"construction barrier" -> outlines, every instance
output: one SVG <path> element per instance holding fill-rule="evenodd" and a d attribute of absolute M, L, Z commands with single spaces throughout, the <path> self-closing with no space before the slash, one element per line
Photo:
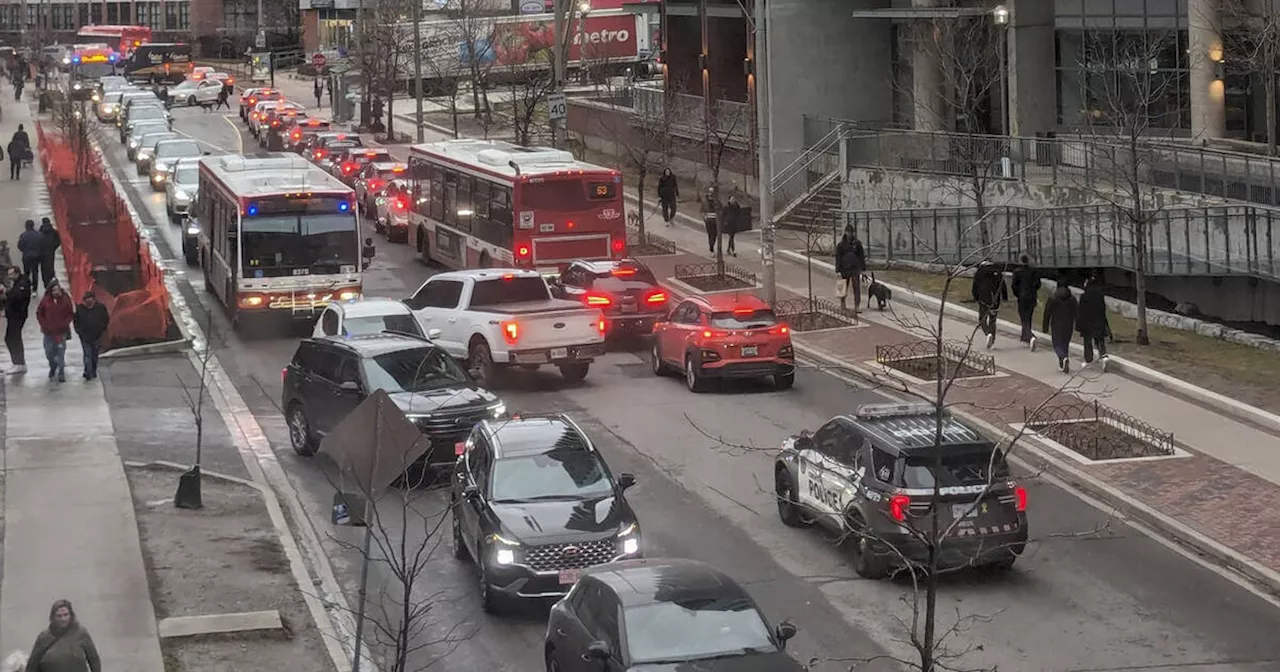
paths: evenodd
<path fill-rule="evenodd" d="M 170 302 L 162 270 L 151 257 L 149 245 L 140 236 L 124 200 L 116 191 L 100 153 L 83 138 L 68 137 L 59 131 L 45 129 L 43 123 L 37 123 L 36 130 L 39 153 L 58 231 L 71 293 L 76 300 L 91 290 L 106 307 L 111 317 L 105 344 L 108 348 L 171 340 L 174 326 L 169 310 Z"/>

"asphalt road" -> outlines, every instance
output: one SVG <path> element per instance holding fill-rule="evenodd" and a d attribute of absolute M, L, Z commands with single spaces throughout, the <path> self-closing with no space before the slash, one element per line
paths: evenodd
<path fill-rule="evenodd" d="M 691 557 L 715 563 L 746 584 L 772 619 L 793 618 L 802 633 L 790 647 L 798 658 L 822 660 L 815 670 L 847 669 L 838 659 L 865 659 L 887 654 L 910 657 L 904 620 L 910 619 L 910 584 L 859 580 L 839 551 L 817 533 L 786 528 L 777 519 L 770 489 L 771 451 L 784 436 L 878 397 L 812 367 L 801 371 L 795 389 L 784 393 L 749 386 L 719 394 L 691 395 L 675 380 L 653 378 L 642 353 L 612 352 L 597 363 L 581 386 L 565 386 L 554 373 L 526 376 L 503 395 L 512 411 L 566 411 L 587 429 L 616 470 L 635 473 L 639 484 L 628 494 L 643 521 L 646 554 Z M 1033 543 L 1014 571 L 1003 575 L 964 573 L 946 578 L 939 600 L 940 628 L 949 633 L 945 653 L 964 654 L 953 667 L 1036 671 L 1105 670 L 1258 671 L 1280 669 L 1280 613 L 1273 604 L 1048 482 L 1028 480 Z M 464 641 L 430 646 L 417 654 L 423 662 L 445 655 L 442 670 L 539 670 L 545 612 L 535 607 L 501 619 L 482 615 L 475 604 L 475 573 L 452 558 L 446 538 L 432 557 L 415 593 L 435 600 L 423 640 L 441 639 L 450 632 Z M 291 356 L 299 334 L 245 340 L 231 333 L 220 312 L 212 319 L 225 344 L 219 356 L 265 431 L 328 544 L 337 574 L 353 596 L 359 575 L 353 531 L 333 528 L 328 521 L 333 488 L 318 459 L 294 456 L 278 410 L 279 372 Z M 125 168 L 124 152 L 108 134 L 102 145 L 174 271 L 182 271 L 177 227 L 165 220 L 163 198 Z M 402 247 L 379 240 L 379 256 L 364 282 L 369 295 L 403 297 L 433 272 Z M 176 109 L 176 128 L 218 151 L 253 145 L 233 111 L 229 116 Z M 195 305 L 208 305 L 196 271 L 194 286 L 182 280 L 184 296 Z M 430 521 L 438 519 L 443 506 L 437 497 L 418 497 Z M 886 659 L 856 669 L 899 669 Z M 374 586 L 386 586 L 385 571 L 375 570 Z"/>

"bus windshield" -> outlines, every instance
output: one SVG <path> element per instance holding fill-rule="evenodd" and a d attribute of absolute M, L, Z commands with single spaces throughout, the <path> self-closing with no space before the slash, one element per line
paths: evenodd
<path fill-rule="evenodd" d="M 306 269 L 309 274 L 332 274 L 357 271 L 359 262 L 359 253 L 356 218 L 352 213 L 317 214 L 275 214 L 242 218 L 241 230 L 243 262 L 246 276 L 252 276 L 261 271 L 263 276 L 293 275 L 297 269 Z"/>

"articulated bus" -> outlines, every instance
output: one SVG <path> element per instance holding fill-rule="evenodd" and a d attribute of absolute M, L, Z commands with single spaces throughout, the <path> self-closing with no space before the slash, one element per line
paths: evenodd
<path fill-rule="evenodd" d="M 460 139 L 412 146 L 407 167 L 413 187 L 408 240 L 424 258 L 454 268 L 513 266 L 551 272 L 577 259 L 600 260 L 625 258 L 627 247 L 621 176 L 619 171 L 578 161 L 568 152 L 547 148 L 522 147 L 503 141 Z"/>
<path fill-rule="evenodd" d="M 197 246 L 207 290 L 222 304 L 238 329 L 246 322 L 274 316 L 295 319 L 312 319 L 331 302 L 357 299 L 362 293 L 361 247 L 354 191 L 299 155 L 278 153 L 252 156 L 228 155 L 201 159 L 199 173 L 197 219 L 201 223 Z"/>
<path fill-rule="evenodd" d="M 152 38 L 152 28 L 144 26 L 124 25 L 87 25 L 80 28 L 77 33 L 77 42 L 86 42 L 105 41 L 119 54 L 122 59 L 129 56 L 138 46 L 151 42 Z"/>

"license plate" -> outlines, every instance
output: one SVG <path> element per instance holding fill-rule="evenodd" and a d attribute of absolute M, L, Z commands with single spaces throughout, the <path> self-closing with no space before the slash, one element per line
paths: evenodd
<path fill-rule="evenodd" d="M 566 569 L 559 572 L 559 581 L 560 585 L 573 585 L 579 580 L 581 571 L 580 569 Z"/>
<path fill-rule="evenodd" d="M 545 355 L 541 353 L 534 353 L 530 354 L 517 354 L 516 359 L 517 363 L 545 363 L 547 359 Z"/>
<path fill-rule="evenodd" d="M 969 519 L 976 518 L 979 505 L 971 504 L 954 504 L 951 506 L 953 519 Z"/>
<path fill-rule="evenodd" d="M 625 304 L 621 306 L 621 312 L 626 313 L 635 313 L 638 309 L 636 305 L 627 305 Z"/>
<path fill-rule="evenodd" d="M 758 346 L 742 346 L 742 356 L 747 357 L 753 357 L 758 356 Z"/>
<path fill-rule="evenodd" d="M 567 348 L 555 348 L 550 350 L 550 355 L 552 359 L 564 359 L 568 357 L 568 353 Z"/>

